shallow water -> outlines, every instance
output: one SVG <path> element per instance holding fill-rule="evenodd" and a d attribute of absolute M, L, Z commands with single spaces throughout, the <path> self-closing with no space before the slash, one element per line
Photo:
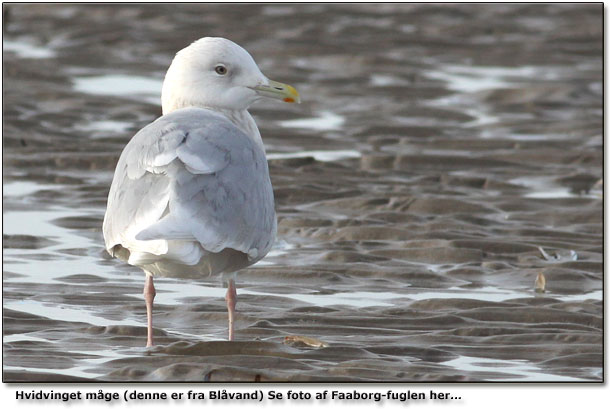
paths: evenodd
<path fill-rule="evenodd" d="M 3 136 L 3 253 L 4 381 L 13 381 L 337 381 L 433 382 L 438 381 L 600 381 L 602 377 L 603 237 L 602 214 L 602 9 L 594 5 L 427 5 L 421 4 L 345 5 L 10 5 L 5 13 Z M 227 343 L 227 318 L 221 279 L 195 281 L 156 279 L 155 331 L 159 345 L 147 351 L 142 272 L 108 256 L 104 250 L 101 226 L 113 170 L 122 148 L 133 134 L 160 115 L 160 82 L 175 51 L 204 34 L 202 26 L 247 48 L 268 77 L 295 85 L 302 95 L 302 105 L 261 102 L 251 109 L 265 141 L 276 200 L 279 239 L 266 259 L 238 275 L 237 342 Z M 292 334 L 318 339 L 329 346 L 317 348 L 287 341 Z M 245 21 L 248 27 L 273 27 L 273 35 L 256 35 L 234 26 Z M 541 271 L 547 279 L 545 293 L 534 292 L 534 280 Z"/>
<path fill-rule="evenodd" d="M 99 95 L 123 97 L 136 100 L 149 102 L 152 104 L 158 104 L 160 100 L 160 92 L 163 81 L 160 79 L 156 79 L 132 75 L 102 75 L 104 76 L 86 77 L 78 77 L 73 79 L 74 91 L 88 94 Z"/>
<path fill-rule="evenodd" d="M 32 44 L 27 41 L 21 41 L 17 39 L 15 40 L 7 40 L 3 41 L 3 51 L 8 51 L 14 53 L 18 56 L 22 58 L 34 59 L 39 58 L 50 58 L 55 56 L 55 53 L 50 49 L 46 47 L 39 47 Z"/>
<path fill-rule="evenodd" d="M 341 129 L 345 121 L 345 118 L 330 111 L 324 111 L 319 113 L 319 116 L 312 118 L 298 119 L 282 121 L 280 122 L 280 126 L 287 128 L 305 128 L 320 131 Z"/>

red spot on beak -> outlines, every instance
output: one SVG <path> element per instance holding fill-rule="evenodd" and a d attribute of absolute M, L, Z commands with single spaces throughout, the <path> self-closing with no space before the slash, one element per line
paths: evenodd
<path fill-rule="evenodd" d="M 285 102 L 289 103 L 293 103 L 296 101 L 293 98 L 287 97 L 282 100 Z"/>

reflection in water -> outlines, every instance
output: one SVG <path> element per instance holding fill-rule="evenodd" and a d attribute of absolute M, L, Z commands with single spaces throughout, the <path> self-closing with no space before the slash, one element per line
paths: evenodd
<path fill-rule="evenodd" d="M 61 187 L 57 185 L 51 184 L 40 184 L 32 181 L 24 180 L 22 181 L 14 181 L 7 183 L 3 184 L 3 196 L 12 196 L 21 197 L 30 195 L 34 193 L 42 190 L 53 189 L 60 189 Z"/>
<path fill-rule="evenodd" d="M 7 212 L 3 224 L 3 233 L 11 235 L 21 235 L 34 234 L 37 236 L 51 238 L 61 238 L 65 245 L 67 240 L 71 240 L 74 245 L 80 244 L 82 239 L 79 237 L 69 233 L 66 229 L 55 225 L 51 222 L 57 218 L 75 216 L 74 210 L 50 209 L 46 211 L 13 211 Z"/>
<path fill-rule="evenodd" d="M 585 381 L 582 379 L 567 376 L 547 374 L 543 369 L 538 367 L 530 362 L 523 360 L 505 360 L 466 356 L 461 356 L 457 358 L 441 364 L 449 366 L 461 371 L 469 371 L 475 373 L 479 372 L 483 373 L 483 380 L 501 382 L 508 382 L 512 381 L 523 382 L 568 382 Z M 503 374 L 499 379 L 497 373 Z"/>
<path fill-rule="evenodd" d="M 458 112 L 463 112 L 474 119 L 463 124 L 464 127 L 475 127 L 479 128 L 495 124 L 501 121 L 501 118 L 497 115 L 493 113 L 488 105 L 475 100 L 476 101 L 467 100 L 463 94 L 457 94 L 439 98 L 428 102 L 429 106 L 445 108 Z M 497 132 L 492 135 L 493 136 L 497 136 Z"/>
<path fill-rule="evenodd" d="M 96 138 L 101 138 L 109 136 L 103 133 L 117 134 L 124 133 L 128 128 L 133 126 L 133 124 L 128 122 L 115 121 L 105 120 L 100 121 L 94 121 L 78 126 L 78 129 L 85 131 L 91 131 L 90 137 L 95 139 Z"/>
<path fill-rule="evenodd" d="M 388 87 L 398 85 L 407 85 L 410 83 L 404 79 L 397 76 L 384 74 L 371 74 L 370 81 L 370 85 L 378 87 Z"/>
<path fill-rule="evenodd" d="M 524 197 L 542 199 L 553 199 L 568 198 L 581 197 L 600 198 L 596 195 L 583 192 L 575 192 L 570 188 L 557 185 L 555 181 L 556 177 L 552 176 L 527 176 L 511 179 L 510 182 L 511 183 L 529 188 L 532 191 L 524 195 Z"/>
<path fill-rule="evenodd" d="M 27 313 L 51 319 L 72 322 L 80 322 L 98 326 L 127 325 L 139 326 L 141 323 L 135 320 L 129 319 L 123 319 L 115 317 L 112 319 L 107 319 L 98 315 L 94 309 L 85 309 L 81 307 L 72 307 L 65 305 L 53 305 L 49 303 L 43 303 L 31 300 L 25 301 L 15 301 L 6 303 L 5 306 L 13 310 Z"/>
<path fill-rule="evenodd" d="M 477 300 L 495 302 L 502 302 L 520 298 L 527 298 L 532 297 L 532 292 L 531 288 L 524 288 L 519 290 L 515 290 L 506 288 L 486 287 L 471 289 L 467 289 L 456 287 L 445 290 L 437 290 L 428 292 L 422 291 L 412 294 L 408 294 L 408 298 L 416 300 L 437 299 L 451 299 L 456 298 Z M 602 290 L 597 290 L 589 293 L 573 295 L 546 293 L 545 295 L 551 298 L 568 302 L 573 301 L 598 300 L 602 300 Z"/>
<path fill-rule="evenodd" d="M 338 130 L 342 127 L 345 121 L 345 118 L 330 111 L 321 111 L 319 117 L 280 121 L 280 126 L 288 128 L 303 128 L 320 131 Z"/>
<path fill-rule="evenodd" d="M 2 46 L 4 51 L 15 52 L 20 58 L 33 59 L 41 59 L 52 58 L 55 56 L 55 52 L 49 48 L 36 46 L 26 41 L 20 41 L 3 38 Z"/>
<path fill-rule="evenodd" d="M 345 305 L 354 307 L 363 308 L 375 306 L 391 306 L 395 304 L 393 299 L 401 297 L 397 294 L 376 292 L 356 291 L 352 292 L 327 294 L 282 294 L 282 296 L 322 307 Z M 243 290 L 242 293 L 262 296 L 269 295 L 262 292 L 247 290 Z"/>
<path fill-rule="evenodd" d="M 478 127 L 495 124 L 501 121 L 500 117 L 492 111 L 490 103 L 470 98 L 469 94 L 479 92 L 506 89 L 518 89 L 531 86 L 534 78 L 538 80 L 554 80 L 561 77 L 562 67 L 536 66 L 503 67 L 493 66 L 467 66 L 446 64 L 434 67 L 435 69 L 426 71 L 425 75 L 429 78 L 446 82 L 447 88 L 456 92 L 457 94 L 439 98 L 430 102 L 431 105 L 449 108 L 458 112 L 463 111 L 476 119 L 465 124 L 465 126 Z M 517 139 L 529 139 L 521 135 L 508 136 Z M 499 137 L 497 132 L 488 133 L 490 137 Z"/>
<path fill-rule="evenodd" d="M 267 153 L 267 159 L 271 160 L 312 157 L 316 160 L 321 162 L 334 161 L 352 158 L 358 158 L 362 156 L 360 152 L 353 150 L 331 150 L 327 151 L 317 150 L 315 151 L 307 151 L 284 153 Z"/>
<path fill-rule="evenodd" d="M 435 70 L 426 72 L 427 77 L 447 82 L 448 88 L 455 91 L 468 93 L 494 89 L 516 87 L 520 85 L 518 81 L 526 81 L 531 80 L 532 76 L 536 73 L 536 67 L 521 66 L 516 68 L 504 67 L 459 66 L 457 65 L 444 65 Z"/>
<path fill-rule="evenodd" d="M 82 77 L 77 77 L 73 79 L 74 87 L 74 91 L 92 94 L 114 96 L 137 97 L 138 101 L 145 101 L 150 103 L 159 105 L 162 85 L 162 79 L 158 79 L 132 75 L 118 75 L 109 75 Z"/>

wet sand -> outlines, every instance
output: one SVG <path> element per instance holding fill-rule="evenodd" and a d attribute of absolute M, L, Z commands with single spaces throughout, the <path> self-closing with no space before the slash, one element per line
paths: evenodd
<path fill-rule="evenodd" d="M 602 5 L 397 5 L 25 5 L 9 4 L 4 9 L 3 182 L 3 275 L 4 381 L 389 381 L 393 382 L 476 381 L 599 381 L 603 379 Z M 156 280 L 155 328 L 159 346 L 145 349 L 144 273 L 105 254 L 101 228 L 112 172 L 123 146 L 136 131 L 160 115 L 159 97 L 162 78 L 174 52 L 204 35 L 226 36 L 247 48 L 268 76 L 297 86 L 304 102 L 298 106 L 265 102 L 251 108 L 267 146 L 278 215 L 278 242 L 263 262 L 239 273 L 236 342 L 227 343 L 227 317 L 221 280 L 198 281 Z M 536 291 L 535 281 L 541 272 L 545 279 L 544 292 Z M 321 341 L 319 346 L 298 340 L 299 336 Z"/>

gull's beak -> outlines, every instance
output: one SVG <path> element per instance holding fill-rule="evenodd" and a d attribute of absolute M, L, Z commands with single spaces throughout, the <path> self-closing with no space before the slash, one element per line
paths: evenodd
<path fill-rule="evenodd" d="M 290 85 L 270 80 L 269 79 L 268 84 L 252 87 L 253 91 L 254 89 L 258 95 L 275 99 L 279 99 L 285 102 L 292 103 L 300 103 L 300 97 L 298 92 L 295 88 Z"/>

